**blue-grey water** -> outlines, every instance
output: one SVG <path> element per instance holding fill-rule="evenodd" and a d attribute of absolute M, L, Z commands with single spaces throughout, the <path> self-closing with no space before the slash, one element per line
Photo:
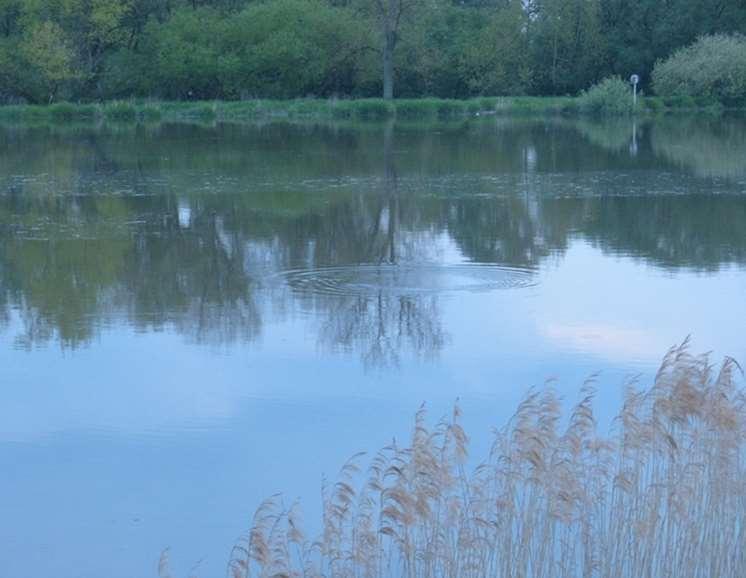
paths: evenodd
<path fill-rule="evenodd" d="M 322 474 L 332 477 L 348 455 L 407 436 L 413 413 L 425 401 L 434 420 L 460 398 L 475 460 L 488 448 L 490 427 L 503 424 L 527 389 L 550 381 L 571 402 L 585 378 L 596 372 L 600 421 L 608 425 L 628 378 L 650 379 L 667 348 L 692 334 L 694 350 L 746 359 L 746 121 L 740 118 L 666 117 L 654 121 L 486 120 L 437 125 L 292 125 L 0 127 L 0 577 L 123 578 L 154 576 L 161 549 L 170 547 L 174 576 L 222 576 L 235 539 L 247 529 L 260 499 L 276 492 L 304 501 L 309 527 L 314 528 Z"/>

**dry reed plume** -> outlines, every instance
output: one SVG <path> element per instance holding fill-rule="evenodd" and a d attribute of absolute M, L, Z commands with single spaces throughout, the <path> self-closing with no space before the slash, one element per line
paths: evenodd
<path fill-rule="evenodd" d="M 651 387 L 645 391 L 630 385 L 609 437 L 598 436 L 592 406 L 594 391 L 592 382 L 585 383 L 580 400 L 566 419 L 562 417 L 560 400 L 553 390 L 530 393 L 504 428 L 496 433 L 490 456 L 469 475 L 466 470 L 468 439 L 461 426 L 459 407 L 431 431 L 426 424 L 424 410 L 418 411 L 409 448 L 394 443 L 380 450 L 362 470 L 362 453 L 345 463 L 335 484 L 323 488 L 323 534 L 316 540 L 307 539 L 300 526 L 297 505 L 285 509 L 279 497 L 270 498 L 257 509 L 250 533 L 235 546 L 229 568 L 231 578 L 266 577 L 367 577 L 632 578 L 743 578 L 746 574 L 746 408 L 744 393 L 736 384 L 737 363 L 727 358 L 717 371 L 704 356 L 692 356 L 686 343 L 669 351 Z"/>

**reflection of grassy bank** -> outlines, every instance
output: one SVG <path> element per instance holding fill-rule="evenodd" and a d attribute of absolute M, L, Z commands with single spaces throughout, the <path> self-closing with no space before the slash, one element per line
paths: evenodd
<path fill-rule="evenodd" d="M 654 125 L 651 134 L 651 142 L 654 152 L 681 166 L 692 169 L 699 175 L 707 177 L 738 178 L 746 176 L 746 134 L 743 122 L 717 122 L 707 118 L 678 118 L 675 122 L 664 120 Z"/>
<path fill-rule="evenodd" d="M 618 152 L 629 148 L 633 138 L 634 125 L 634 121 L 628 118 L 614 118 L 600 122 L 589 119 L 580 120 L 570 125 L 578 130 L 587 140 L 595 145 L 611 152 Z"/>
<path fill-rule="evenodd" d="M 304 535 L 297 504 L 286 508 L 277 497 L 267 500 L 257 510 L 251 531 L 234 549 L 230 575 L 239 578 L 250 576 L 456 576 L 636 578 L 646 576 L 737 578 L 746 575 L 746 555 L 743 522 L 746 517 L 745 461 L 746 439 L 746 409 L 743 391 L 738 391 L 737 365 L 728 359 L 716 373 L 706 358 L 691 356 L 684 345 L 670 351 L 649 390 L 628 389 L 610 438 L 598 435 L 593 410 L 593 384 L 584 386 L 579 404 L 563 419 L 561 402 L 553 390 L 530 393 L 505 427 L 496 432 L 491 452 L 473 473 L 467 473 L 467 437 L 461 426 L 459 409 L 430 430 L 423 410 L 417 414 L 409 447 L 392 443 L 370 458 L 364 469 L 362 453 L 345 463 L 335 484 L 324 484 L 322 530 L 318 541 Z M 162 576 L 168 574 L 166 554 L 161 559 Z"/>
<path fill-rule="evenodd" d="M 449 119 L 488 114 L 525 115 L 560 114 L 580 114 L 578 99 L 573 97 L 482 97 L 466 100 L 440 99 L 434 98 L 385 100 L 379 99 L 337 100 L 305 99 L 291 100 L 258 100 L 227 102 L 169 102 L 134 100 L 92 104 L 59 103 L 47 106 L 21 105 L 0 107 L 0 121 L 31 123 L 107 122 L 174 122 L 251 121 L 276 118 L 307 119 L 340 119 L 375 120 L 391 118 L 404 119 Z M 711 105 L 706 103 L 670 101 L 652 98 L 642 99 L 639 113 L 646 114 L 675 110 L 700 110 Z"/>
<path fill-rule="evenodd" d="M 737 114 L 728 114 L 727 117 L 706 115 L 677 116 L 663 116 L 656 119 L 642 119 L 642 123 L 630 118 L 590 119 L 582 118 L 556 122 L 580 132 L 587 141 L 612 153 L 631 150 L 638 144 L 650 147 L 655 155 L 683 168 L 692 170 L 701 177 L 739 178 L 746 175 L 746 146 L 745 117 Z"/>

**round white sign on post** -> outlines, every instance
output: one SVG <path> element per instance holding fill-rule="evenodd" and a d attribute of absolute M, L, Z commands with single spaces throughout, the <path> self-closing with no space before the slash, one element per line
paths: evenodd
<path fill-rule="evenodd" d="M 633 88 L 633 105 L 636 109 L 637 103 L 637 88 L 639 81 L 640 80 L 638 75 L 637 74 L 633 74 L 630 78 L 630 83 L 632 84 Z"/>

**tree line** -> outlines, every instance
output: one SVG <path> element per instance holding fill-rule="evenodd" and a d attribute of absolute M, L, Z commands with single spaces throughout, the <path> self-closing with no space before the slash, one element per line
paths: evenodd
<path fill-rule="evenodd" d="M 484 95 L 573 95 L 608 75 L 640 74 L 645 88 L 655 63 L 706 34 L 746 32 L 746 2 L 739 0 L 0 0 L 0 102 L 45 103 L 63 100 L 89 101 L 141 97 L 182 100 L 315 97 L 430 96 L 457 98 Z"/>

